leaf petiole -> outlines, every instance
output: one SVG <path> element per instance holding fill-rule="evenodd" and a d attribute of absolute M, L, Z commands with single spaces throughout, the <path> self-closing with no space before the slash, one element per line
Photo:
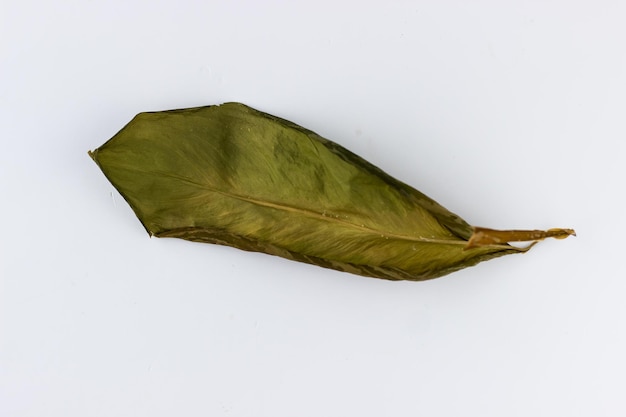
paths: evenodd
<path fill-rule="evenodd" d="M 554 228 L 546 231 L 540 230 L 498 230 L 480 227 L 473 227 L 473 233 L 464 249 L 469 249 L 496 244 L 502 244 L 510 242 L 518 242 L 531 241 L 536 242 L 548 238 L 564 239 L 570 236 L 576 236 L 574 229 L 568 229 Z"/>

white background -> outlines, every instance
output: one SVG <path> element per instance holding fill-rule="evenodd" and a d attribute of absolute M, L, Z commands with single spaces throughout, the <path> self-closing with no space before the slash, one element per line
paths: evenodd
<path fill-rule="evenodd" d="M 626 110 L 626 7 L 623 1 L 318 1 L 299 2 L 219 1 L 34 1 L 3 1 L 0 7 L 0 212 L 3 222 L 0 243 L 0 416 L 617 416 L 626 414 L 626 279 L 623 247 Z M 149 239 L 139 221 L 85 152 L 103 144 L 138 112 L 214 104 L 235 100 L 298 123 L 340 144 L 429 195 L 471 223 L 496 228 L 575 227 L 579 237 L 538 244 L 529 254 L 496 259 L 434 281 L 397 283 L 364 278 L 259 254 L 171 239 Z"/>

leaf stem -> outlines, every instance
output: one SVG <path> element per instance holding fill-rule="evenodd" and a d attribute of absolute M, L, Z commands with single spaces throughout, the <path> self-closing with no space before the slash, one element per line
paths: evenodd
<path fill-rule="evenodd" d="M 563 239 L 571 235 L 576 236 L 574 229 L 568 229 L 554 228 L 546 231 L 540 230 L 497 230 L 480 227 L 474 227 L 473 233 L 464 249 L 469 249 L 483 246 L 513 242 L 531 241 L 536 242 L 548 238 Z"/>

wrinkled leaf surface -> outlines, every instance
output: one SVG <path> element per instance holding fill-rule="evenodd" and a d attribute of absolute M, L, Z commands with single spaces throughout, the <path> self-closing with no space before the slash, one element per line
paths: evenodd
<path fill-rule="evenodd" d="M 110 140 L 90 154 L 108 178 L 130 205 L 148 232 L 156 237 L 175 237 L 196 241 L 227 245 L 246 250 L 261 252 L 361 275 L 396 280 L 423 280 L 437 277 L 491 258 L 524 251 L 505 242 L 467 247 L 474 230 L 469 224 L 417 190 L 393 178 L 343 147 L 293 123 L 258 111 L 239 103 L 229 103 L 221 105 L 160 112 L 141 113 Z"/>

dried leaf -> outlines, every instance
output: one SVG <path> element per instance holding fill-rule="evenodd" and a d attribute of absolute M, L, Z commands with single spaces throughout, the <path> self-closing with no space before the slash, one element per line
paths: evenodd
<path fill-rule="evenodd" d="M 239 103 L 229 103 L 221 105 L 160 112 L 141 113 L 109 141 L 89 154 L 132 208 L 150 235 L 226 245 L 245 250 L 262 252 L 290 259 L 361 275 L 394 280 L 423 280 L 438 277 L 492 258 L 529 250 L 508 245 L 509 241 L 536 241 L 548 237 L 565 237 L 575 232 L 568 229 L 553 229 L 549 231 L 498 231 L 473 227 L 425 195 L 392 177 L 339 145 L 293 123 L 258 111 Z"/>

